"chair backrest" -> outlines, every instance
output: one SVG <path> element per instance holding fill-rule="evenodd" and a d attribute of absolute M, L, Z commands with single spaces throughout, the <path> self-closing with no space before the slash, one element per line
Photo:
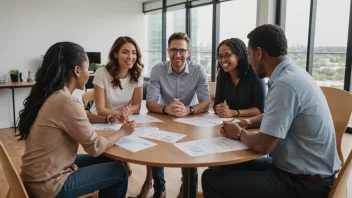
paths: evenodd
<path fill-rule="evenodd" d="M 330 193 L 329 198 L 346 198 L 347 196 L 347 189 L 348 179 L 351 173 L 352 169 L 352 149 L 346 161 L 342 167 L 335 181 L 332 189 Z"/>
<path fill-rule="evenodd" d="M 340 89 L 328 87 L 321 87 L 322 90 L 327 100 L 331 114 L 333 119 L 336 136 L 337 149 L 340 160 L 343 166 L 344 161 L 342 153 L 342 141 L 343 135 L 346 130 L 351 115 L 352 109 L 352 94 L 346 91 Z"/>
<path fill-rule="evenodd" d="M 4 173 L 9 185 L 9 187 L 11 191 L 11 197 L 20 198 L 27 198 L 29 197 L 21 180 L 9 156 L 2 142 L 0 140 L 0 162 L 1 162 Z"/>
<path fill-rule="evenodd" d="M 208 82 L 209 89 L 210 93 L 211 105 L 213 105 L 213 104 L 215 100 L 216 85 L 216 82 Z M 212 108 L 212 106 L 210 107 Z"/>
<path fill-rule="evenodd" d="M 94 102 L 94 90 L 90 90 L 92 91 L 85 92 L 82 96 L 82 101 L 84 105 L 85 108 L 87 104 L 87 102 L 93 100 Z"/>

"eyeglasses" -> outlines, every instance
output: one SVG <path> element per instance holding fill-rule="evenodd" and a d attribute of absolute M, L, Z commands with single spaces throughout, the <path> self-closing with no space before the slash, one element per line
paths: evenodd
<path fill-rule="evenodd" d="M 173 48 L 169 49 L 169 50 L 172 55 L 179 53 L 181 56 L 184 56 L 188 50 L 189 49 L 180 49 Z"/>
<path fill-rule="evenodd" d="M 220 55 L 217 56 L 217 60 L 220 61 L 224 58 L 227 59 L 229 59 L 232 55 L 234 53 L 225 53 L 224 56 Z"/>

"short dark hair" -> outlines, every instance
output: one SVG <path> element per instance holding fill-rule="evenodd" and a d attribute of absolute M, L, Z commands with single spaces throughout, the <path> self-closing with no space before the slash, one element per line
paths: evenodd
<path fill-rule="evenodd" d="M 172 41 L 175 40 L 185 40 L 187 43 L 189 48 L 190 42 L 190 40 L 187 34 L 183 32 L 177 32 L 175 33 L 174 33 L 169 37 L 168 42 L 168 46 L 170 47 Z"/>
<path fill-rule="evenodd" d="M 270 56 L 275 57 L 281 56 L 283 55 L 287 55 L 287 40 L 284 32 L 279 26 L 271 24 L 265 24 L 260 26 L 259 26 L 250 32 L 247 36 L 249 40 L 249 44 L 252 48 L 256 48 L 259 47 L 264 49 Z"/>

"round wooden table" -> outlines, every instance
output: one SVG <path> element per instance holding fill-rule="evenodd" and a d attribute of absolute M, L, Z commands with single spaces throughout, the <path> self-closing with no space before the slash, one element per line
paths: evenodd
<path fill-rule="evenodd" d="M 165 142 L 149 139 L 146 140 L 157 143 L 157 145 L 141 151 L 133 153 L 116 146 L 113 147 L 107 150 L 104 154 L 112 158 L 127 162 L 144 165 L 158 167 L 179 167 L 186 168 L 186 174 L 183 182 L 184 188 L 184 198 L 197 197 L 197 193 L 196 188 L 192 187 L 192 182 L 194 182 L 193 174 L 194 168 L 226 165 L 239 163 L 255 159 L 261 155 L 249 149 L 203 156 L 199 157 L 192 157 L 183 152 L 172 144 Z M 139 123 L 136 127 L 157 127 L 162 130 L 184 134 L 187 136 L 177 142 L 182 142 L 204 139 L 221 136 L 220 131 L 221 125 L 209 128 L 203 128 L 190 125 L 174 121 L 175 117 L 161 114 L 148 113 L 148 114 L 165 122 L 143 123 Z M 104 136 L 111 134 L 111 131 L 98 131 L 97 134 Z M 251 129 L 248 131 L 256 131 L 259 129 Z"/>

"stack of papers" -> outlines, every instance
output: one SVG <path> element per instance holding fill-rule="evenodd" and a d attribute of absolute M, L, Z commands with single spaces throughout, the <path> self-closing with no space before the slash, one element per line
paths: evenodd
<path fill-rule="evenodd" d="M 228 152 L 232 151 L 248 149 L 248 146 L 239 141 L 230 139 L 223 137 L 217 137 L 215 138 L 192 141 L 173 144 L 179 149 L 187 154 L 192 157 L 196 157 L 201 156 L 212 154 Z"/>
<path fill-rule="evenodd" d="M 208 114 L 206 115 L 197 117 L 185 118 L 181 118 L 175 119 L 175 121 L 188 124 L 191 125 L 205 128 L 217 126 L 217 125 L 222 124 L 223 121 L 227 121 L 234 120 L 234 118 L 221 118 L 214 114 Z M 236 119 L 235 120 L 236 122 Z"/>

